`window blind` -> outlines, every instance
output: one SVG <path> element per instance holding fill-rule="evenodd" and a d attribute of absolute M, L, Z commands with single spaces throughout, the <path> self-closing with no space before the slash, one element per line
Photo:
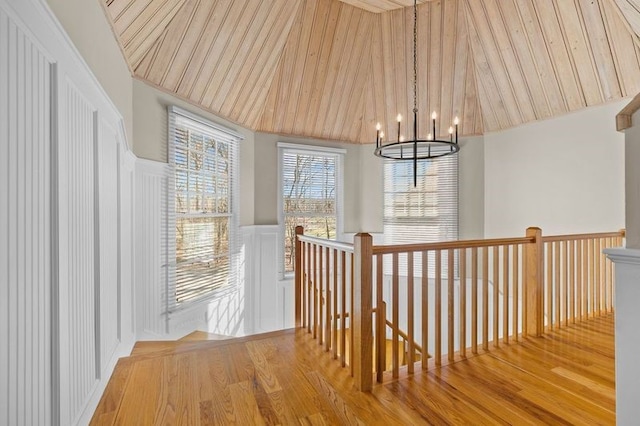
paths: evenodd
<path fill-rule="evenodd" d="M 338 214 L 339 204 L 338 199 L 339 164 L 340 154 L 318 151 L 308 151 L 291 148 L 280 148 L 281 185 L 281 222 L 284 227 L 284 272 L 293 271 L 295 256 L 295 227 L 299 225 L 303 226 L 305 234 L 330 239 L 336 239 L 338 226 Z"/>
<path fill-rule="evenodd" d="M 418 162 L 418 178 L 416 188 L 413 184 L 413 162 L 409 161 L 386 160 L 384 164 L 384 240 L 385 244 L 425 243 L 458 240 L 458 155 L 452 155 L 432 160 Z M 421 256 L 414 256 L 414 270 L 418 275 L 421 270 Z M 400 275 L 406 275 L 406 256 L 399 259 Z M 391 272 L 391 262 L 387 255 L 385 259 L 385 273 Z M 433 253 L 429 259 L 430 275 L 434 269 Z M 446 262 L 446 253 L 443 253 L 443 262 Z"/>
<path fill-rule="evenodd" d="M 242 136 L 176 107 L 169 107 L 169 160 L 174 168 L 173 185 L 169 185 L 169 200 L 173 200 L 168 220 L 170 253 L 174 259 L 168 263 L 168 310 L 173 310 L 192 302 L 216 296 L 236 288 L 238 281 L 239 256 L 238 207 L 237 203 L 238 143 Z"/>

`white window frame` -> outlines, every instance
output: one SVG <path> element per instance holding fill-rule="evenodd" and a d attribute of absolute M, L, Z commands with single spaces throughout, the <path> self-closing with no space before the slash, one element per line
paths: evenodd
<path fill-rule="evenodd" d="M 285 241 L 286 233 L 284 217 L 283 191 L 283 153 L 288 152 L 297 153 L 305 155 L 324 155 L 336 157 L 336 174 L 335 178 L 336 186 L 336 239 L 339 240 L 343 239 L 343 221 L 344 215 L 343 208 L 344 204 L 343 200 L 344 192 L 344 160 L 347 150 L 342 148 L 300 144 L 284 142 L 278 142 L 277 146 L 278 150 L 278 221 L 279 225 L 278 252 L 279 276 L 281 280 L 288 279 L 293 276 L 293 272 L 285 272 Z"/>
<path fill-rule="evenodd" d="M 171 104 L 168 108 L 168 146 L 169 176 L 167 187 L 167 225 L 166 238 L 168 267 L 166 295 L 166 313 L 183 310 L 199 304 L 223 297 L 239 289 L 241 263 L 239 258 L 240 242 L 239 213 L 239 142 L 245 138 L 241 134 L 198 115 Z M 176 217 L 180 214 L 176 212 L 175 180 L 176 176 L 175 147 L 175 131 L 176 119 L 178 115 L 195 122 L 199 125 L 206 127 L 206 131 L 216 138 L 227 143 L 231 151 L 229 157 L 230 176 L 229 193 L 229 284 L 197 298 L 180 303 L 176 302 Z M 211 217 L 215 217 L 219 213 L 212 213 Z"/>

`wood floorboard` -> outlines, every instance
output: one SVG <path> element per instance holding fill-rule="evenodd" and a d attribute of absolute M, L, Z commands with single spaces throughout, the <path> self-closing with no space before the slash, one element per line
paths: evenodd
<path fill-rule="evenodd" d="M 554 330 L 539 338 L 527 338 L 478 355 L 423 372 L 418 364 L 414 375 L 401 374 L 400 378 L 375 386 L 371 393 L 356 392 L 349 368 L 341 368 L 339 360 L 335 360 L 303 330 L 287 331 L 218 342 L 192 342 L 172 347 L 158 344 L 158 352 L 144 352 L 119 361 L 92 420 L 92 425 L 222 425 L 229 424 L 252 425 L 417 425 L 421 424 L 454 425 L 525 425 L 554 424 L 615 425 L 614 336 L 613 314 Z"/>

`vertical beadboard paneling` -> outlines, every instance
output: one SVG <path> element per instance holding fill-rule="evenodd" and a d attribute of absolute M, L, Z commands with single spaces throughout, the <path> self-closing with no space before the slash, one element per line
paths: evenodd
<path fill-rule="evenodd" d="M 50 242 L 50 96 L 50 61 L 38 46 L 13 18 L 9 16 L 0 7 L 0 284 L 0 388 L 0 425 L 47 424 L 51 414 L 51 370 L 49 359 L 51 349 L 50 320 L 51 255 Z"/>
<path fill-rule="evenodd" d="M 138 160 L 136 167 L 136 230 L 139 234 L 136 240 L 136 253 L 137 321 L 138 335 L 150 336 L 166 334 L 168 330 L 167 313 L 164 307 L 166 302 L 164 297 L 167 283 L 166 269 L 166 228 L 165 223 L 167 218 L 166 209 L 167 164 L 143 160 Z"/>
<path fill-rule="evenodd" d="M 135 156 L 130 152 L 121 152 L 119 157 L 120 165 L 120 179 L 119 183 L 120 199 L 120 229 L 121 233 L 120 256 L 120 266 L 121 292 L 119 297 L 120 303 L 120 318 L 122 326 L 119 337 L 123 342 L 134 341 L 135 329 L 135 320 L 134 316 L 136 311 L 134 307 L 135 302 L 134 293 L 135 271 L 134 263 L 135 245 L 134 233 L 135 225 L 135 200 L 134 196 L 135 178 Z"/>
<path fill-rule="evenodd" d="M 94 284 L 95 277 L 94 212 L 94 108 L 72 82 L 66 79 L 61 91 L 63 109 L 63 137 L 59 142 L 60 151 L 58 168 L 60 177 L 59 210 L 60 233 L 66 233 L 66 238 L 60 240 L 59 262 L 65 266 L 60 273 L 60 291 L 61 299 L 60 322 L 61 333 L 67 334 L 66 342 L 61 341 L 60 350 L 61 372 L 68 371 L 67 386 L 62 386 L 62 392 L 68 392 L 67 398 L 60 398 L 69 405 L 61 408 L 61 422 L 74 421 L 80 415 L 96 381 L 95 289 Z M 64 301 L 67 309 L 62 309 Z"/>
<path fill-rule="evenodd" d="M 102 372 L 110 361 L 119 342 L 119 312 L 118 297 L 120 284 L 118 254 L 119 241 L 118 164 L 118 143 L 116 131 L 105 122 L 100 119 L 96 155 L 98 190 L 98 199 L 97 209 L 99 224 L 99 290 L 98 294 L 99 316 L 100 371 Z"/>

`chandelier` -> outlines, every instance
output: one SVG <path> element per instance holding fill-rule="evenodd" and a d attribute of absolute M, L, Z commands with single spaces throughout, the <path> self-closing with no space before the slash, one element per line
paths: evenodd
<path fill-rule="evenodd" d="M 397 139 L 386 141 L 379 122 L 376 126 L 376 147 L 374 154 L 379 157 L 395 160 L 408 161 L 413 161 L 414 181 L 414 187 L 417 186 L 417 161 L 437 158 L 459 152 L 458 137 L 458 117 L 454 118 L 453 125 L 448 128 L 448 139 L 438 139 L 438 129 L 436 125 L 437 114 L 434 110 L 431 116 L 431 128 L 425 139 L 418 138 L 417 117 L 418 112 L 417 105 L 417 0 L 414 0 L 413 52 L 413 137 L 405 140 L 401 134 L 402 115 L 398 113 L 397 120 Z"/>

